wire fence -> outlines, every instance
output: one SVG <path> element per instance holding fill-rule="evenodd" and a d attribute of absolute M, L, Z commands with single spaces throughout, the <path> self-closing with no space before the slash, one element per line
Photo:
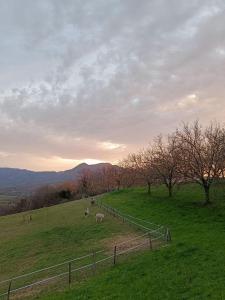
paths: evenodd
<path fill-rule="evenodd" d="M 137 229 L 139 233 L 136 237 L 115 244 L 108 249 L 93 251 L 85 255 L 44 268 L 28 273 L 17 276 L 11 278 L 0 282 L 0 299 L 31 299 L 36 294 L 41 291 L 48 291 L 61 288 L 72 283 L 81 281 L 95 275 L 102 270 L 110 266 L 118 264 L 126 254 L 137 251 L 146 250 L 146 249 L 153 250 L 170 241 L 171 237 L 169 229 L 142 219 L 136 218 L 128 214 L 124 214 L 113 208 L 98 201 L 97 205 L 107 213 L 119 219 L 124 223 L 126 222 Z"/>
<path fill-rule="evenodd" d="M 100 200 L 98 200 L 97 205 L 108 213 L 115 217 L 120 218 L 122 221 L 132 225 L 136 226 L 136 228 L 141 230 L 144 231 L 151 231 L 154 229 L 158 231 L 160 229 L 165 232 L 165 227 L 161 225 L 156 224 L 152 222 L 135 217 L 128 214 L 123 213 L 116 209 L 110 206 L 105 204 Z"/>

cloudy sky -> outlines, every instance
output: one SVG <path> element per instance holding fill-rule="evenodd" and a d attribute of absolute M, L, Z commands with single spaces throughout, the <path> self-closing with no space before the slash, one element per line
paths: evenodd
<path fill-rule="evenodd" d="M 172 131 L 183 121 L 191 121 L 197 118 L 204 124 L 212 120 L 224 121 L 225 107 L 225 0 L 119 0 L 35 0 L 0 0 L 0 166 L 27 168 L 38 170 L 61 170 L 73 167 L 82 161 L 90 162 L 107 161 L 115 162 L 123 157 L 129 152 L 134 151 L 148 144 L 156 134 Z"/>

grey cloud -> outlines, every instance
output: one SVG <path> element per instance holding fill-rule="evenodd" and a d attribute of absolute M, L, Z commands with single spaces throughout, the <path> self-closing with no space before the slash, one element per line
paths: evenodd
<path fill-rule="evenodd" d="M 164 0 L 146 1 L 129 0 L 125 1 L 114 0 L 72 1 L 49 0 L 32 2 L 11 0 L 0 4 L 0 28 L 1 33 L 0 66 L 3 72 L 0 76 L 0 87 L 4 90 L 0 96 L 0 111 L 1 145 L 0 152 L 19 153 L 46 157 L 55 156 L 72 159 L 89 158 L 107 160 L 120 159 L 126 152 L 134 150 L 146 144 L 158 133 L 171 131 L 183 120 L 192 120 L 198 117 L 203 122 L 213 119 L 223 120 L 225 87 L 224 82 L 225 44 L 225 32 L 224 28 L 225 6 L 223 1 L 168 1 Z M 104 141 L 122 145 L 118 149 L 110 150 L 100 146 Z M 189 95 L 196 95 L 196 101 L 190 101 Z M 30 146 L 24 146 L 27 139 Z"/>

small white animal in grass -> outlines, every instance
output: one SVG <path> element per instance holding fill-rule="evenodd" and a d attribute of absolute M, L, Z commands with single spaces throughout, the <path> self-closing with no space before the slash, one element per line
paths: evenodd
<path fill-rule="evenodd" d="M 85 217 L 87 217 L 90 213 L 89 208 L 86 208 L 85 213 Z"/>
<path fill-rule="evenodd" d="M 96 222 L 102 222 L 103 218 L 104 220 L 105 215 L 101 213 L 96 213 Z"/>

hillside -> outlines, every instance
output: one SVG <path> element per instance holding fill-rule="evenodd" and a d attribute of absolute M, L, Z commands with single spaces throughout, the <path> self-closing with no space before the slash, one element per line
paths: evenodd
<path fill-rule="evenodd" d="M 28 170 L 9 168 L 0 168 L 0 191 L 2 194 L 15 195 L 19 193 L 24 193 L 38 187 L 43 185 L 50 184 L 60 183 L 66 181 L 72 181 L 78 179 L 81 174 L 86 171 L 96 172 L 107 166 L 112 166 L 108 163 L 102 163 L 91 165 L 85 164 L 87 163 L 82 163 L 74 168 L 69 170 L 57 172 L 37 172 Z"/>
<path fill-rule="evenodd" d="M 188 300 L 225 299 L 225 282 L 225 221 L 224 188 L 218 191 L 212 190 L 212 195 L 214 199 L 214 205 L 207 207 L 202 206 L 203 194 L 197 185 L 187 185 L 177 190 L 173 198 L 169 199 L 163 187 L 153 189 L 153 193 L 150 198 L 143 189 L 135 189 L 112 193 L 106 196 L 104 201 L 126 212 L 142 218 L 149 219 L 157 223 L 168 225 L 171 229 L 173 240 L 171 246 L 152 252 L 148 252 L 129 259 L 125 262 L 83 283 L 75 283 L 72 289 L 59 293 L 52 293 L 36 298 L 43 300 L 95 299 L 122 299 L 144 300 L 149 299 L 154 300 L 158 299 L 177 300 L 184 299 Z"/>
<path fill-rule="evenodd" d="M 102 210 L 96 205 L 90 207 L 90 199 L 83 199 L 33 211 L 2 217 L 0 217 L 0 227 L 5 230 L 0 230 L 0 294 L 4 293 L 7 289 L 8 285 L 2 282 L 2 281 L 47 267 L 65 262 L 74 258 L 87 255 L 92 251 L 96 251 L 103 250 L 107 252 L 113 250 L 114 241 L 124 238 L 131 238 L 136 235 L 136 231 L 132 228 L 111 216 L 107 215 L 102 223 L 96 223 L 95 218 L 95 213 Z M 60 265 L 58 268 L 37 274 L 37 278 L 32 276 L 21 280 L 13 280 L 12 287 L 14 289 L 22 284 L 22 286 L 35 279 L 36 281 L 56 274 L 59 272 L 64 272 L 68 265 Z M 80 263 L 90 263 L 92 257 L 74 263 L 75 268 Z M 88 206 L 90 210 L 90 215 L 86 218 L 83 213 Z M 22 293 L 22 300 L 25 296 Z M 26 295 L 26 299 L 30 298 Z"/>

